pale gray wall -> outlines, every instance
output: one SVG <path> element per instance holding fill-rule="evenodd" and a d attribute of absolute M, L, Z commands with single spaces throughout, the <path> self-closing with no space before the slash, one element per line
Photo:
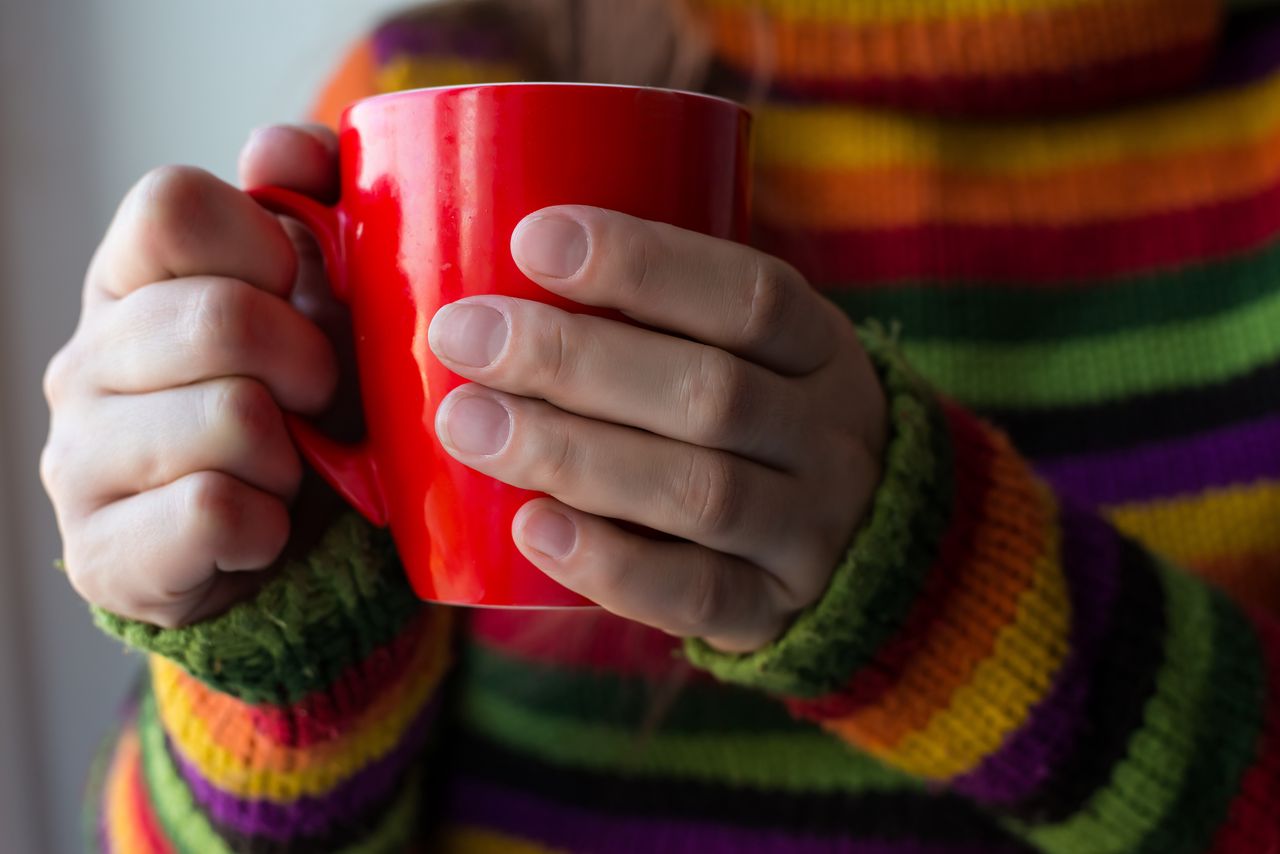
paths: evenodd
<path fill-rule="evenodd" d="M 136 664 L 89 625 L 84 607 L 50 565 L 60 551 L 52 516 L 35 471 L 48 422 L 39 386 L 43 364 L 73 329 L 83 268 L 120 195 L 149 167 L 167 162 L 192 162 L 232 179 L 237 148 L 252 126 L 299 116 L 340 46 L 400 0 L 0 0 L 0 854 L 77 851 L 80 789 L 94 747 L 106 729 Z"/>

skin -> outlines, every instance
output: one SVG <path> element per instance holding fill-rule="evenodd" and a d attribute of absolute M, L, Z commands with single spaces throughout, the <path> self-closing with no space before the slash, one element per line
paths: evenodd
<path fill-rule="evenodd" d="M 444 308 L 433 318 L 428 339 L 437 356 L 468 382 L 441 404 L 436 427 L 446 447 L 460 462 L 507 483 L 548 493 L 519 510 L 511 534 L 520 550 L 545 573 L 617 614 L 675 635 L 700 637 L 725 651 L 753 651 L 779 636 L 794 616 L 819 598 L 878 484 L 887 431 L 884 395 L 850 321 L 785 263 L 750 248 L 597 208 L 562 206 L 531 213 L 512 233 L 512 258 L 536 284 L 581 303 L 615 309 L 643 326 L 560 311 L 540 303 L 494 296 L 469 297 Z M 149 174 L 127 195 L 89 267 L 79 328 L 49 364 L 45 385 L 53 420 L 40 471 L 57 513 L 70 581 L 84 599 L 123 615 L 171 628 L 205 618 L 252 594 L 298 524 L 302 467 L 284 429 L 281 410 L 318 414 L 330 407 L 349 361 L 323 331 L 341 328 L 305 236 L 292 232 L 234 188 L 194 168 L 166 167 Z M 333 195 L 337 175 L 334 139 L 322 128 L 277 126 L 254 133 L 241 155 L 242 184 L 278 184 L 324 199 Z"/>

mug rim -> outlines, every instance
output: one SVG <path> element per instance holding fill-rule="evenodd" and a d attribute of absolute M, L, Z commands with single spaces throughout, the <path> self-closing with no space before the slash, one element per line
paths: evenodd
<path fill-rule="evenodd" d="M 343 110 L 343 116 L 357 106 L 385 100 L 417 95 L 458 90 L 505 88 L 548 88 L 557 87 L 580 88 L 599 88 L 619 90 L 637 90 L 675 95 L 718 102 L 732 107 L 749 115 L 750 111 L 744 104 L 726 97 L 688 90 L 627 84 L 562 81 L 509 81 L 487 83 L 455 84 L 399 90 L 372 95 L 354 101 Z"/>

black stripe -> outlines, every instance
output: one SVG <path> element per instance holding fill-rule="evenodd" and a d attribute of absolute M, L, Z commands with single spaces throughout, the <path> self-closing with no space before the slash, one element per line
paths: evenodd
<path fill-rule="evenodd" d="M 1151 564 L 1151 558 L 1140 547 L 1126 539 L 1121 539 L 1118 571 L 1118 590 L 1110 614 L 1072 614 L 1075 619 L 1107 619 L 1110 625 L 1094 652 L 1095 659 L 1087 665 L 1091 678 L 1079 730 L 1073 735 L 1072 749 L 1043 788 L 1010 810 L 1011 815 L 1033 822 L 1057 822 L 1074 815 L 1097 790 L 1109 784 L 1116 764 L 1126 756 L 1133 735 L 1143 724 L 1145 706 L 1155 692 L 1157 676 L 1165 657 L 1166 623 L 1164 591 Z M 1069 555 L 1065 558 L 1088 559 L 1087 555 Z"/>
<path fill-rule="evenodd" d="M 969 802 L 949 794 L 931 794 L 924 791 L 847 793 L 815 792 L 798 793 L 672 778 L 624 776 L 622 770 L 608 775 L 573 767 L 545 763 L 524 753 L 517 753 L 476 733 L 466 732 L 451 740 L 456 765 L 469 777 L 561 804 L 608 815 L 701 821 L 737 827 L 833 837 L 854 837 L 940 843 L 989 845 L 1001 851 L 1028 851 Z M 831 750 L 849 749 L 832 737 Z"/>
<path fill-rule="evenodd" d="M 1139 396 L 1102 404 L 1034 410 L 982 410 L 981 415 L 1007 432 L 1020 452 L 1032 458 L 1040 459 L 1125 449 L 1147 442 L 1180 438 L 1280 413 L 1280 360 L 1221 384 Z"/>

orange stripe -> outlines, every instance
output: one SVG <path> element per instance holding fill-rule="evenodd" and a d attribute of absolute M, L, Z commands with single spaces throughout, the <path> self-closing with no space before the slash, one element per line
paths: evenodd
<path fill-rule="evenodd" d="M 1139 0 L 1119 8 L 1109 0 L 1037 13 L 992 15 L 954 19 L 908 20 L 861 26 L 823 19 L 794 21 L 766 20 L 767 27 L 752 13 L 721 9 L 708 10 L 706 17 L 713 37 L 728 61 L 744 68 L 766 67 L 786 78 L 855 79 L 945 78 L 1067 72 L 1212 38 L 1217 26 L 1218 4 L 1209 0 L 1194 0 L 1172 13 L 1166 0 Z M 772 44 L 761 46 L 762 32 L 772 36 Z"/>
<path fill-rule="evenodd" d="M 1042 500 L 1023 463 L 1011 452 L 1006 439 L 993 440 L 995 453 L 988 474 L 997 485 L 977 513 L 986 522 L 978 529 L 967 561 L 951 570 L 963 574 L 950 594 L 948 603 L 895 683 L 882 693 L 874 704 L 824 724 L 842 733 L 855 733 L 858 744 L 891 750 L 910 734 L 925 727 L 936 714 L 950 706 L 956 690 L 969 682 L 977 666 L 994 653 L 997 637 L 1016 617 L 1016 605 L 1035 580 L 1035 563 L 1046 547 L 1049 522 Z"/>
<path fill-rule="evenodd" d="M 335 71 L 320 91 L 309 113 L 311 120 L 337 129 L 342 111 L 352 102 L 378 93 L 376 82 L 376 60 L 371 39 L 366 38 L 354 45 L 343 58 Z"/>
<path fill-rule="evenodd" d="M 163 838 L 154 814 L 150 812 L 142 768 L 141 746 L 135 723 L 131 723 L 118 738 L 103 790 L 104 800 L 103 806 L 108 844 L 111 851 L 117 854 L 170 854 L 172 849 Z"/>
<path fill-rule="evenodd" d="M 163 715 L 167 708 L 166 698 L 173 693 L 187 695 L 193 717 L 202 720 L 213 744 L 183 752 L 192 759 L 214 745 L 241 760 L 239 768 L 248 773 L 260 771 L 299 772 L 333 763 L 353 748 L 364 732 L 379 725 L 416 693 L 410 686 L 421 681 L 437 681 L 443 676 L 445 655 L 442 641 L 447 641 L 447 621 L 438 617 L 428 622 L 432 629 L 421 640 L 399 679 L 389 686 L 336 738 L 298 748 L 276 742 L 266 737 L 254 724 L 250 707 L 232 696 L 215 691 L 165 660 L 152 661 L 158 676 L 171 677 L 174 683 L 167 689 L 157 677 L 156 694 Z M 169 732 L 180 748 L 185 746 L 184 732 Z"/>
<path fill-rule="evenodd" d="M 996 175 L 947 169 L 894 167 L 852 172 L 768 166 L 757 171 L 757 211 L 762 220 L 784 222 L 797 227 L 832 229 L 891 227 L 926 222 L 957 224 L 1039 223 L 1052 225 L 1134 217 L 1165 210 L 1187 208 L 1256 193 L 1280 180 L 1280 132 L 1248 143 L 1200 150 L 1162 158 L 1133 158 L 1048 172 Z"/>

